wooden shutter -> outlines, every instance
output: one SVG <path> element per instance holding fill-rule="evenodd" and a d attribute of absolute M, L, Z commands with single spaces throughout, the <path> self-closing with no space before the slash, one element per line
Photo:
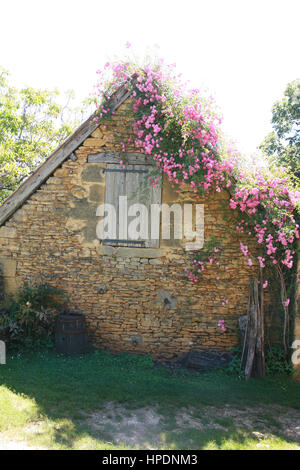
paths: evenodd
<path fill-rule="evenodd" d="M 134 164 L 128 165 L 123 169 L 119 163 L 114 164 L 107 164 L 106 173 L 106 193 L 105 202 L 113 205 L 116 209 L 117 221 L 116 240 L 104 240 L 104 243 L 118 246 L 149 247 L 159 247 L 159 239 L 155 240 L 151 240 L 151 204 L 161 204 L 161 187 L 157 186 L 154 188 L 149 184 L 148 179 L 151 169 L 151 165 Z M 127 232 L 127 237 L 120 237 L 119 212 L 119 196 L 127 196 L 127 205 L 129 206 L 136 203 L 143 204 L 148 208 L 148 239 L 129 240 L 128 235 L 128 225 L 135 217 L 128 217 L 127 227 L 123 227 L 123 232 Z"/>

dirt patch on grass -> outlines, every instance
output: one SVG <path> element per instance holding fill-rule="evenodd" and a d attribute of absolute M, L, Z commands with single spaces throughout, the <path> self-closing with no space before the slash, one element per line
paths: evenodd
<path fill-rule="evenodd" d="M 87 416 L 86 422 L 92 430 L 111 437 L 114 442 L 121 443 L 132 446 L 145 446 L 145 448 L 150 449 L 159 444 L 159 434 L 163 427 L 164 418 L 158 414 L 156 407 L 145 407 L 134 410 L 129 410 L 122 405 L 109 402 L 100 410 L 95 411 Z"/>
<path fill-rule="evenodd" d="M 200 411 L 194 407 L 182 408 L 172 411 L 160 413 L 158 407 L 146 407 L 130 410 L 119 404 L 109 402 L 102 408 L 86 415 L 85 423 L 98 435 L 105 436 L 112 443 L 141 447 L 147 449 L 154 449 L 162 445 L 166 433 L 180 434 L 187 430 L 207 431 L 216 430 L 223 431 L 225 434 L 234 430 L 250 431 L 252 435 L 260 441 L 269 437 L 281 436 L 300 444 L 300 411 L 272 405 L 261 407 L 237 409 L 225 404 L 222 409 L 211 406 L 204 407 Z M 258 443 L 258 447 L 264 447 L 264 444 Z"/>
<path fill-rule="evenodd" d="M 46 450 L 43 448 L 34 446 L 30 446 L 25 442 L 21 440 L 15 440 L 8 437 L 1 436 L 1 433 L 0 435 L 0 450 Z"/>
<path fill-rule="evenodd" d="M 235 426 L 239 428 L 254 429 L 253 433 L 257 431 L 266 432 L 278 432 L 300 444 L 300 411 L 295 409 L 287 409 L 281 406 L 273 405 L 252 408 L 248 407 L 242 410 L 233 408 L 226 404 L 223 409 L 218 409 L 213 407 L 209 407 L 204 411 L 209 415 L 220 418 L 231 418 Z"/>
<path fill-rule="evenodd" d="M 289 410 L 291 409 L 286 410 L 281 408 L 282 407 L 277 407 L 278 412 L 278 420 L 284 430 L 285 434 L 288 437 L 294 440 L 300 444 L 300 412 L 295 410 Z"/>

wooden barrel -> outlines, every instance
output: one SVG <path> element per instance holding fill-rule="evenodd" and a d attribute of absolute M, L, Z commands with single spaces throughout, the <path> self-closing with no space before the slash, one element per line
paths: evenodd
<path fill-rule="evenodd" d="M 84 315 L 79 313 L 65 313 L 59 315 L 57 319 L 56 325 L 55 336 L 55 344 L 57 352 L 66 354 L 70 355 L 81 354 L 88 352 L 89 348 L 88 343 L 88 338 L 85 319 Z"/>

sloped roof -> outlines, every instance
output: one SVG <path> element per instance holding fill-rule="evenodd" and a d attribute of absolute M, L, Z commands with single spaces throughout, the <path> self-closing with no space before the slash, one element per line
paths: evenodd
<path fill-rule="evenodd" d="M 38 167 L 30 177 L 26 179 L 18 189 L 8 197 L 0 207 L 0 226 L 39 188 L 66 159 L 70 157 L 73 152 L 84 142 L 99 125 L 94 119 L 96 115 L 93 114 L 59 147 Z M 116 92 L 113 96 L 110 102 L 110 107 L 113 112 L 130 96 L 130 92 L 126 87 L 122 86 Z"/>

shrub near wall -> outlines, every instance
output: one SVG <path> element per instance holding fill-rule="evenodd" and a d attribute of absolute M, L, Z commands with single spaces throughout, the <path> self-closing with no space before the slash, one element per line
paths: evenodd
<path fill-rule="evenodd" d="M 0 303 L 0 339 L 5 341 L 9 347 L 15 348 L 34 347 L 40 345 L 46 346 L 52 344 L 55 323 L 58 312 L 62 309 L 65 298 L 64 293 L 46 284 L 32 285 L 25 284 L 23 288 L 18 292 L 15 298 L 9 297 L 4 297 Z"/>

